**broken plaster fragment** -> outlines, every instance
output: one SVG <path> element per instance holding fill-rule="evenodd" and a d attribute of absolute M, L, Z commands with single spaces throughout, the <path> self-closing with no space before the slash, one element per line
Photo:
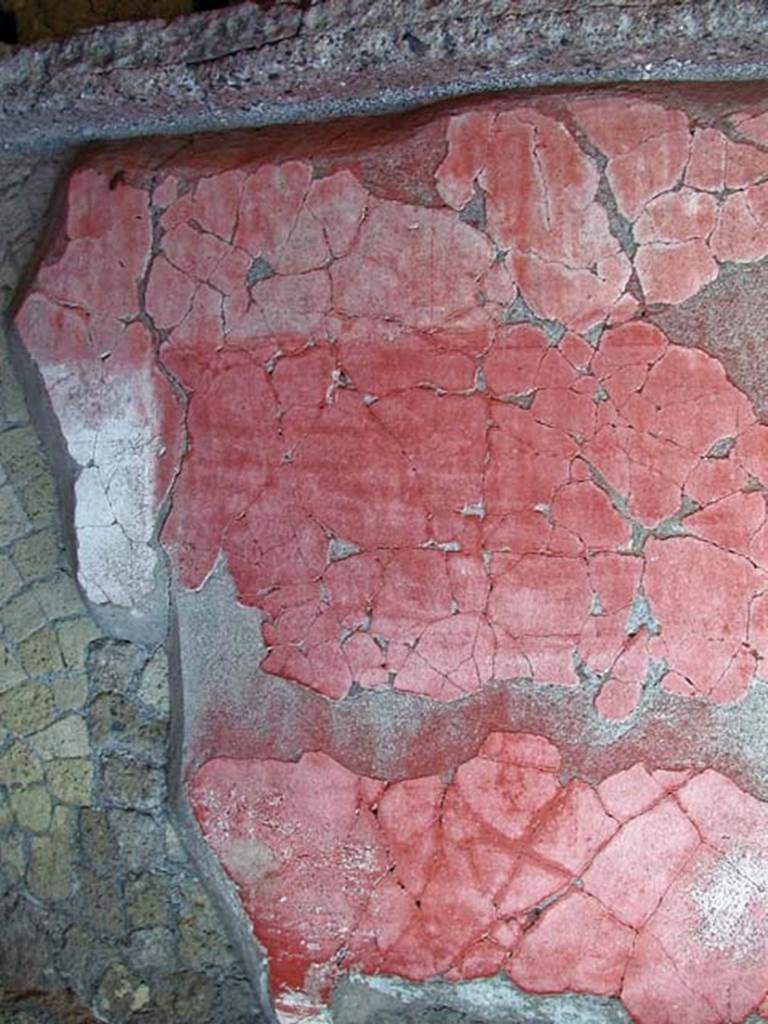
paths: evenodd
<path fill-rule="evenodd" d="M 719 439 L 714 443 L 707 452 L 705 457 L 709 459 L 724 459 L 729 457 L 735 446 L 736 442 L 736 438 L 732 436 L 728 436 Z"/>
<path fill-rule="evenodd" d="M 341 561 L 356 555 L 360 554 L 360 549 L 356 544 L 333 536 L 329 543 L 328 550 L 328 562 L 334 562 Z"/>
<path fill-rule="evenodd" d="M 247 276 L 247 283 L 250 288 L 262 281 L 267 280 L 274 276 L 275 272 L 273 268 L 267 260 L 262 257 L 256 257 L 251 264 Z"/>

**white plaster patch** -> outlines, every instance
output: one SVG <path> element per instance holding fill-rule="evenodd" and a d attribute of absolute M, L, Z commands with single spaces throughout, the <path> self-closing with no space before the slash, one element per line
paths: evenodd
<path fill-rule="evenodd" d="M 281 997 L 281 1006 L 276 1007 L 276 1014 L 279 1024 L 333 1024 L 330 1008 L 318 1005 L 303 994 L 295 991 L 285 992 Z"/>
<path fill-rule="evenodd" d="M 743 847 L 732 849 L 718 860 L 713 870 L 698 878 L 689 891 L 693 902 L 700 914 L 700 922 L 695 934 L 698 941 L 704 948 L 726 952 L 732 957 L 741 961 L 764 955 L 768 941 L 768 923 L 763 909 L 768 891 L 768 857 L 762 853 Z"/>
<path fill-rule="evenodd" d="M 119 376 L 83 368 L 63 378 L 59 368 L 52 367 L 50 377 L 45 367 L 42 371 L 70 454 L 80 469 L 75 484 L 75 528 L 78 552 L 78 578 L 89 600 L 95 604 L 107 604 L 132 609 L 138 608 L 155 587 L 156 551 L 150 546 L 155 528 L 156 500 L 156 460 L 161 450 L 157 409 L 149 368 L 125 371 Z"/>

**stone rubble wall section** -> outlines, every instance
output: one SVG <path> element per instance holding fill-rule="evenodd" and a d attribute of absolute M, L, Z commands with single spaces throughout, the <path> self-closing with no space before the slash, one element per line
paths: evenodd
<path fill-rule="evenodd" d="M 55 486 L 9 358 L 9 337 L 3 332 L 0 361 L 0 921 L 0 1020 L 16 1024 L 97 1020 L 141 1024 L 202 1021 L 232 1024 L 260 1021 L 257 998 L 227 937 L 226 929 L 178 837 L 167 808 L 169 705 L 167 658 L 163 646 L 151 649 L 105 638 L 85 610 L 66 557 Z M 63 161 L 6 160 L 2 162 L 0 286 L 5 311 L 33 250 Z"/>

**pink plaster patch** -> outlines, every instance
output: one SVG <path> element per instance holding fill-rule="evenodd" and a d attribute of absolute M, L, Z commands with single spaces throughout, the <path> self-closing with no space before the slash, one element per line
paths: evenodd
<path fill-rule="evenodd" d="M 756 827 L 766 816 L 765 808 L 714 771 L 696 775 L 672 798 L 639 767 L 607 778 L 599 789 L 622 807 L 623 826 L 607 817 L 591 787 L 574 782 L 561 789 L 552 773 L 557 763 L 535 736 L 493 734 L 479 756 L 462 765 L 452 783 L 433 777 L 387 784 L 356 777 L 324 755 L 305 755 L 298 764 L 213 760 L 197 772 L 192 784 L 193 803 L 204 833 L 240 889 L 258 935 L 270 951 L 279 1008 L 288 1014 L 308 992 L 320 1007 L 343 961 L 343 966 L 419 980 L 439 972 L 451 978 L 488 977 L 503 969 L 527 991 L 618 994 L 641 1024 L 665 1020 L 742 1020 L 764 994 L 768 939 L 761 895 L 768 859 Z M 691 1008 L 680 1006 L 682 992 L 698 992 Z"/>

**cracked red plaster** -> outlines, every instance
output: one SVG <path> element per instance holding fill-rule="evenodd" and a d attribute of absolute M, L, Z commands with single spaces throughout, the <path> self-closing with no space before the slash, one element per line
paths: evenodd
<path fill-rule="evenodd" d="M 612 811 L 606 814 L 594 790 L 582 782 L 559 783 L 557 749 L 534 735 L 491 734 L 476 758 L 460 766 L 452 783 L 431 777 L 386 784 L 355 776 L 323 754 L 307 754 L 297 763 L 212 760 L 199 771 L 192 782 L 192 796 L 204 833 L 239 888 L 258 935 L 272 952 L 272 977 L 283 1013 L 295 1012 L 307 992 L 321 1005 L 340 966 L 422 980 L 439 973 L 454 978 L 491 976 L 503 968 L 527 992 L 574 991 L 620 996 L 638 1024 L 657 1024 L 662 1020 L 743 1020 L 765 997 L 768 950 L 763 902 L 768 869 L 765 841 L 768 810 L 718 773 L 660 773 L 657 782 L 641 764 L 604 780 L 598 791 Z M 696 993 L 691 1006 L 681 1004 L 681 992 Z"/>
<path fill-rule="evenodd" d="M 630 721 L 652 676 L 673 693 L 727 703 L 740 699 L 762 667 L 768 634 L 765 427 L 713 357 L 671 345 L 652 323 L 654 305 L 683 302 L 717 277 L 723 262 L 750 262 L 768 255 L 767 115 L 747 109 L 715 127 L 649 101 L 596 94 L 545 102 L 497 100 L 447 114 L 380 143 L 349 130 L 278 156 L 251 157 L 238 142 L 211 172 L 184 151 L 156 173 L 95 158 L 71 176 L 65 224 L 17 316 L 21 334 L 41 371 L 78 472 L 75 515 L 81 582 L 92 601 L 138 609 L 156 584 L 155 536 L 165 501 L 172 499 L 161 537 L 183 586 L 198 588 L 224 552 L 241 601 L 264 612 L 265 669 L 335 699 L 358 687 L 399 689 L 450 702 L 506 677 L 590 687 L 602 718 Z M 638 765 L 599 784 L 557 780 L 558 752 L 542 738 L 496 734 L 447 781 L 432 776 L 388 784 L 354 775 L 320 751 L 296 763 L 210 760 L 190 788 L 201 826 L 235 881 L 269 955 L 285 1014 L 322 1003 L 340 966 L 409 977 L 483 978 L 504 969 L 525 990 L 615 993 L 639 1024 L 736 1021 L 764 1004 L 768 946 L 759 905 L 766 879 L 765 808 L 716 772 L 664 772 Z"/>

